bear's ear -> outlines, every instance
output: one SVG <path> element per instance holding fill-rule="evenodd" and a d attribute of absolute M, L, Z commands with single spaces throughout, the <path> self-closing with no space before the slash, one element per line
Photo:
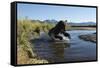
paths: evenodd
<path fill-rule="evenodd" d="M 57 26 L 65 25 L 64 24 L 64 22 L 62 20 L 58 22 Z"/>
<path fill-rule="evenodd" d="M 65 22 L 68 22 L 66 19 Z"/>

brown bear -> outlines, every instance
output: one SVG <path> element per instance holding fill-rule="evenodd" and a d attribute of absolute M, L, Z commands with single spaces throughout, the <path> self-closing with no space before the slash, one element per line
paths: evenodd
<path fill-rule="evenodd" d="M 69 33 L 66 32 L 65 27 L 66 25 L 64 21 L 60 21 L 56 24 L 55 28 L 54 26 L 51 30 L 49 30 L 48 34 L 54 41 L 56 39 L 63 40 L 63 37 L 58 34 L 63 34 L 64 36 L 69 38 L 70 39 L 71 38 Z"/>

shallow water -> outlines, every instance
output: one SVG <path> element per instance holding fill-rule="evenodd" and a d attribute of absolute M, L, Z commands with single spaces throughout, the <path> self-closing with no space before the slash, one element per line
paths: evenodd
<path fill-rule="evenodd" d="M 60 62 L 64 62 L 79 61 L 87 61 L 96 60 L 96 43 L 91 43 L 93 42 L 86 41 L 79 39 L 79 38 L 78 36 L 83 34 L 87 34 L 91 33 L 90 34 L 95 32 L 97 31 L 89 30 L 75 30 L 73 31 L 67 31 L 71 36 L 71 38 L 70 43 L 66 44 L 68 43 L 59 43 L 51 42 L 47 40 L 45 35 L 40 39 L 32 40 L 33 48 L 35 49 L 33 49 L 37 54 L 40 58 L 48 60 L 50 63 Z"/>

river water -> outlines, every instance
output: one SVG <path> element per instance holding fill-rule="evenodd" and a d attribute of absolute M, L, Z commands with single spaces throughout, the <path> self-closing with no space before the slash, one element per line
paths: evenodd
<path fill-rule="evenodd" d="M 71 36 L 70 43 L 66 44 L 68 43 L 57 43 L 51 42 L 45 39 L 41 39 L 35 40 L 32 41 L 33 47 L 33 49 L 37 54 L 40 58 L 48 60 L 50 63 L 66 62 L 70 62 L 74 61 L 72 62 L 79 61 L 89 61 L 96 60 L 96 43 L 91 43 L 93 42 L 86 41 L 79 39 L 79 37 L 77 36 L 85 34 L 90 34 L 96 32 L 95 30 L 74 30 L 72 31 L 67 31 Z M 45 34 L 43 37 L 44 38 L 46 38 Z"/>

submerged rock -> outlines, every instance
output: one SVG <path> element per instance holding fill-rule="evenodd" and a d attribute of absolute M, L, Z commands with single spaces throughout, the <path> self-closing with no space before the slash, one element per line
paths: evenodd
<path fill-rule="evenodd" d="M 85 40 L 86 41 L 90 41 L 96 43 L 96 34 L 88 34 L 84 35 L 80 35 L 79 38 Z"/>

